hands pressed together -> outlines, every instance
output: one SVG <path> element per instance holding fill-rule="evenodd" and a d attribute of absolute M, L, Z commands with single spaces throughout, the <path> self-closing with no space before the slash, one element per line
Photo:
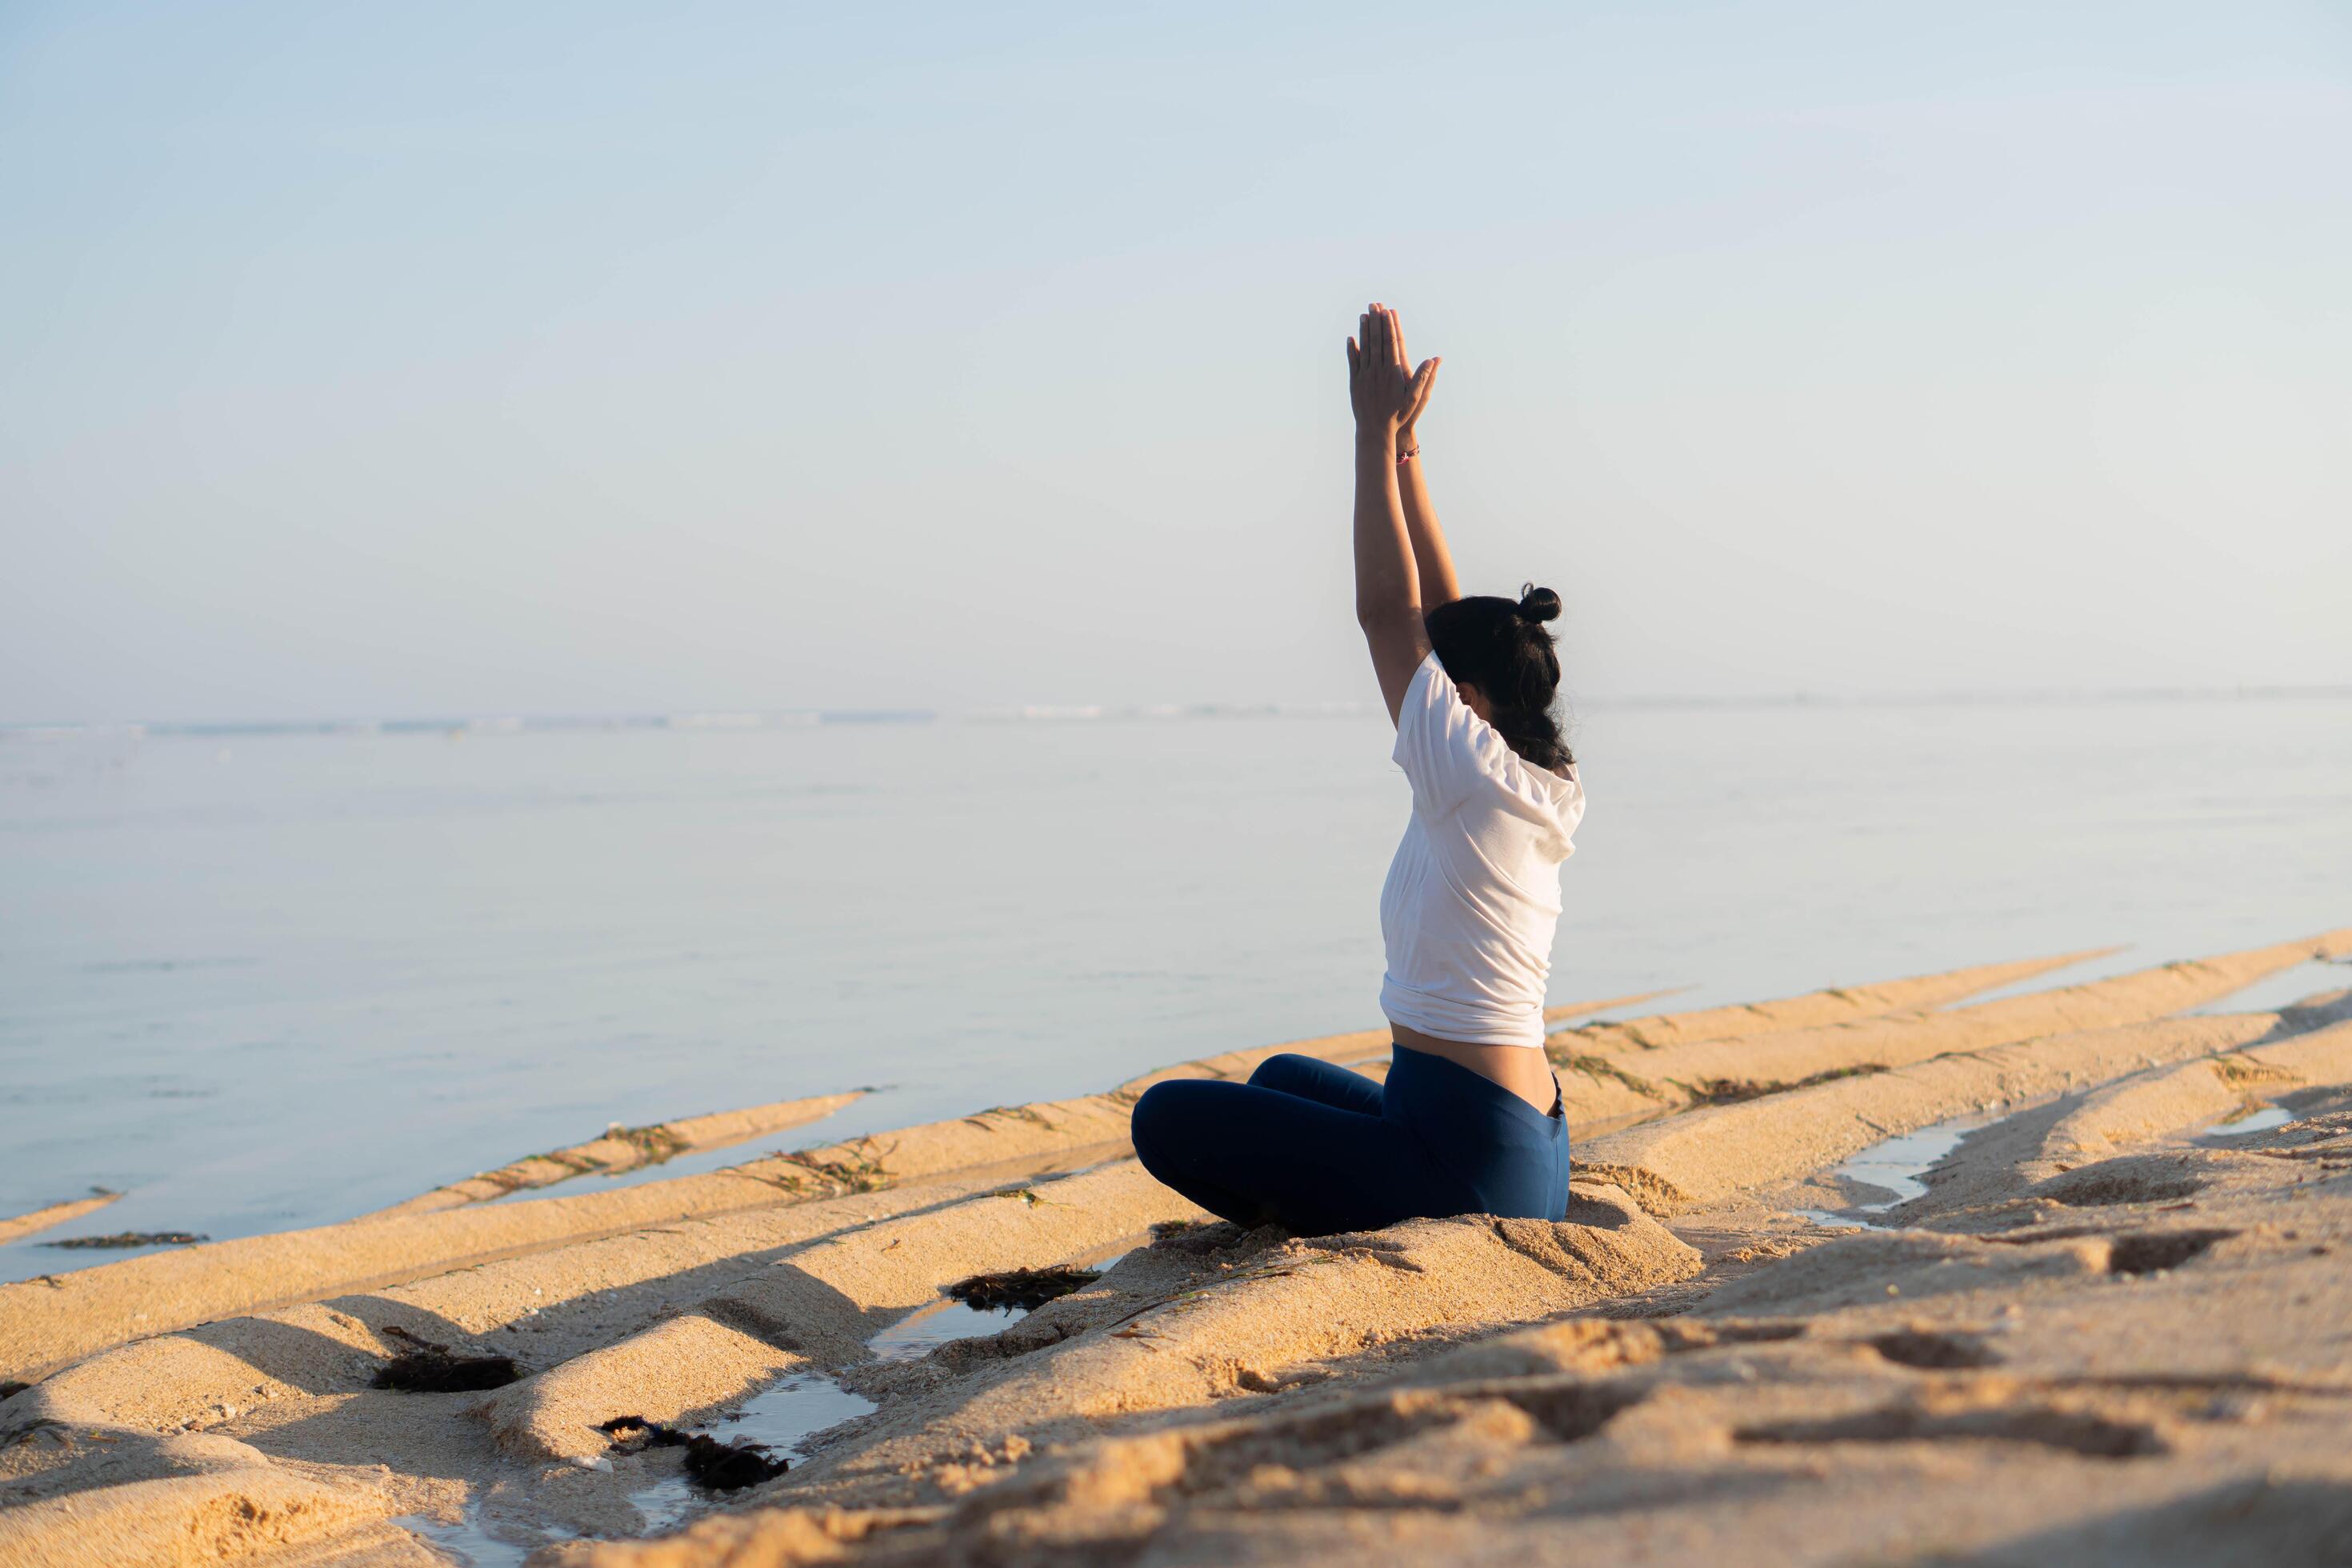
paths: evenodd
<path fill-rule="evenodd" d="M 1374 301 L 1360 319 L 1360 335 L 1347 341 L 1350 397 L 1360 439 L 1383 439 L 1397 452 L 1409 453 L 1415 447 L 1414 427 L 1429 396 L 1440 359 L 1434 356 L 1411 370 L 1398 313 Z"/>

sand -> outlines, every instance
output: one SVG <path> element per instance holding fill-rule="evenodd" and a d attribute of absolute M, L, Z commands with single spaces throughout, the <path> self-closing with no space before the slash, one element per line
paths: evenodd
<path fill-rule="evenodd" d="M 675 1120 L 646 1127 L 613 1126 L 597 1138 L 562 1149 L 525 1157 L 495 1170 L 455 1182 L 374 1213 L 379 1215 L 429 1212 L 502 1198 L 516 1191 L 539 1189 L 585 1175 L 610 1175 L 663 1163 L 684 1153 L 725 1147 L 820 1120 L 856 1101 L 866 1091 L 858 1090 Z"/>
<path fill-rule="evenodd" d="M 97 1211 L 117 1201 L 121 1194 L 100 1190 L 84 1197 L 49 1205 L 16 1216 L 0 1220 L 0 1244 L 6 1244 Z"/>
<path fill-rule="evenodd" d="M 720 1171 L 568 1196 L 380 1213 L 339 1225 L 221 1241 L 0 1287 L 0 1378 L 24 1378 L 135 1336 L 340 1293 L 362 1290 L 653 1226 L 979 1172 L 1022 1179 L 1126 1153 L 1129 1111 L 1145 1087 L 1171 1076 L 1242 1076 L 1265 1057 L 1290 1050 L 1347 1063 L 1380 1049 L 1374 1032 L 1362 1031 L 1222 1055 L 1161 1070 L 1106 1092 L 1063 1101 L 981 1110 L 967 1116 L 750 1161 Z M 1603 1010 L 1627 999 L 1576 1005 L 1564 1012 Z"/>
<path fill-rule="evenodd" d="M 1614 1092 L 1579 1101 L 1573 1207 L 1562 1224 L 1466 1215 L 1317 1239 L 1206 1222 L 1127 1157 L 1123 1111 L 1149 1081 L 614 1191 L 397 1214 L 87 1268 L 0 1291 L 0 1355 L 32 1385 L 0 1401 L 0 1563 L 430 1563 L 446 1548 L 536 1552 L 536 1563 L 1492 1562 L 2340 1562 L 2352 1531 L 2352 1008 L 2340 992 L 2273 1012 L 2176 1016 L 2290 963 L 2346 950 L 2344 933 L 1966 1006 L 1966 996 L 2047 973 L 2056 959 L 1564 1031 L 1571 1057 L 1605 1058 L 1661 1092 L 1628 1093 L 1646 1121 L 1594 1132 L 1623 1110 Z M 733 1494 L 699 1494 L 678 1477 L 678 1450 L 619 1447 L 600 1425 L 632 1415 L 730 1436 L 733 1410 L 826 1399 L 782 1477 Z M 929 1352 L 890 1352 L 966 1274 L 1117 1257 L 1101 1277 L 1018 1318 L 966 1316 Z M 377 1368 L 420 1341 L 518 1363 L 520 1381 L 470 1392 L 405 1394 L 369 1386 Z M 1894 1207 L 1860 1160 L 1889 1136 L 1962 1117 L 1974 1124 Z M 1328 1060 L 1364 1060 L 1377 1035 L 1304 1043 Z M 1244 1075 L 1268 1047 L 1204 1058 L 1201 1071 Z"/>

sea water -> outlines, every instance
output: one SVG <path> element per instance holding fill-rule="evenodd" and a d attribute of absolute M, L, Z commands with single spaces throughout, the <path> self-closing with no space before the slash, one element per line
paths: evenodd
<path fill-rule="evenodd" d="M 662 1168 L 665 1174 L 816 1141 L 1109 1086 L 1147 1068 L 1213 1052 L 1377 1024 L 1379 888 L 1408 806 L 1381 715 L 1175 714 L 1028 722 L 913 715 L 864 722 L 520 724 L 285 732 L 0 731 L 0 1216 L 106 1186 L 127 1196 L 51 1236 L 184 1229 L 219 1237 L 335 1221 L 605 1128 L 865 1086 L 877 1090 L 824 1122 Z M 1552 1001 L 1681 987 L 1668 1006 L 1701 1005 L 2116 942 L 2128 951 L 2037 984 L 2055 984 L 2352 924 L 2352 700 L 2273 699 L 1596 708 L 1574 731 L 1591 805 L 1565 878 Z M 25 1278 L 121 1256 L 41 1247 L 39 1236 L 0 1248 L 0 1278 Z M 2352 980 L 2352 971 L 2311 965 L 2244 994 L 2263 1005 Z"/>

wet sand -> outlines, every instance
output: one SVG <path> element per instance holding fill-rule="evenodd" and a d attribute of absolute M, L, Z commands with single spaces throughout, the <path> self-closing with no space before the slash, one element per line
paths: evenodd
<path fill-rule="evenodd" d="M 31 1384 L 0 1401 L 0 1563 L 736 1563 L 996 1562 L 1550 1561 L 2334 1562 L 2352 1534 L 2352 1005 L 2340 991 L 2275 1011 L 2178 1016 L 2305 961 L 2352 954 L 2351 931 L 1969 1005 L 1969 996 L 2048 974 L 2064 957 L 1563 1030 L 1552 1041 L 1578 1136 L 1573 1209 L 1562 1224 L 1465 1216 L 1317 1239 L 1212 1223 L 1145 1175 L 1125 1148 L 1125 1110 L 1159 1074 L 1080 1099 L 1005 1109 L 627 1188 L 481 1203 L 570 1163 L 544 1156 L 344 1225 L 177 1249 L 0 1288 L 0 1377 Z M 1000 1316 L 946 1301 L 950 1285 L 993 1271 L 1108 1263 L 1060 1298 Z M 787 1472 L 731 1492 L 687 1479 L 688 1435 L 768 1441 Z M 374 1386 L 389 1364 L 427 1350 L 496 1382 L 436 1394 Z M 578 1160 L 631 1163 L 691 1134 L 639 1129 Z M 1293 1046 L 1340 1063 L 1375 1062 L 1382 1037 L 1364 1031 Z M 698 1121 L 757 1136 L 799 1110 L 762 1107 Z M 1271 1047 L 1169 1069 L 1242 1077 Z"/>

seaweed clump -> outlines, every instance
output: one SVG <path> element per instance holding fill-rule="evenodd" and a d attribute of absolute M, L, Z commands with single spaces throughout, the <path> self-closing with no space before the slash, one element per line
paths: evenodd
<path fill-rule="evenodd" d="M 1063 1266 L 1040 1268 L 1021 1268 L 973 1276 L 948 1285 L 945 1292 L 953 1300 L 979 1310 L 1031 1310 L 1095 1282 L 1100 1278 L 1100 1271 Z"/>
<path fill-rule="evenodd" d="M 605 1137 L 630 1144 L 638 1153 L 640 1166 L 664 1163 L 692 1149 L 692 1144 L 667 1123 L 645 1126 L 627 1126 L 615 1122 L 608 1128 Z"/>
<path fill-rule="evenodd" d="M 445 1345 L 424 1340 L 394 1326 L 383 1331 L 386 1336 L 404 1341 L 415 1348 L 388 1359 L 371 1380 L 373 1388 L 404 1393 L 478 1392 L 506 1386 L 525 1375 L 510 1355 L 469 1356 L 458 1354 Z"/>
<path fill-rule="evenodd" d="M 207 1241 L 209 1237 L 181 1231 L 128 1232 L 65 1238 L 45 1242 L 40 1245 L 59 1248 L 94 1248 L 115 1249 L 163 1245 L 193 1245 Z"/>
<path fill-rule="evenodd" d="M 1722 1079 L 1701 1079 L 1686 1087 L 1694 1100 L 1704 1106 L 1738 1103 L 1782 1093 L 1790 1092 L 1849 1078 L 1874 1075 L 1888 1070 L 1883 1064 L 1866 1063 L 1828 1069 L 1794 1081 Z"/>
<path fill-rule="evenodd" d="M 624 1452 L 635 1453 L 652 1447 L 684 1447 L 684 1467 L 690 1480 L 712 1490 L 736 1490 L 772 1479 L 788 1471 L 789 1461 L 772 1457 L 765 1445 L 743 1441 L 723 1443 L 705 1434 L 681 1432 L 673 1426 L 638 1415 L 624 1415 L 601 1423 L 597 1429 L 612 1435 Z"/>

